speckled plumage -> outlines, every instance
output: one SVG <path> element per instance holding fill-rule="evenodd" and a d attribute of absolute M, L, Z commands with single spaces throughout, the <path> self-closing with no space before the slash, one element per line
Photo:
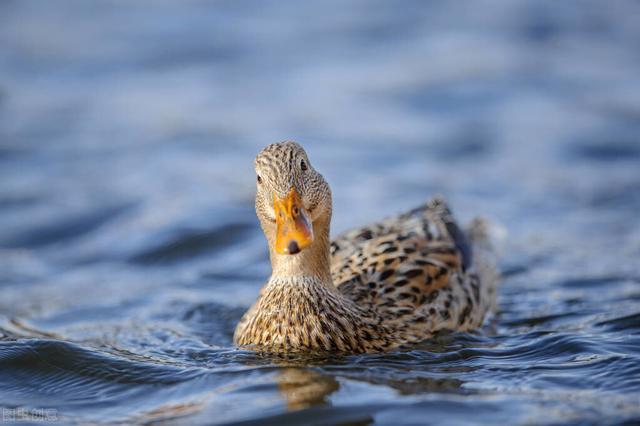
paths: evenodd
<path fill-rule="evenodd" d="M 303 149 L 293 142 L 269 145 L 258 156 L 255 163 L 259 178 L 256 209 L 269 243 L 273 274 L 261 291 L 259 299 L 242 318 L 235 332 L 234 341 L 240 345 L 275 351 L 331 351 L 348 353 L 381 352 L 426 339 L 442 329 L 465 331 L 480 327 L 487 313 L 495 307 L 497 277 L 492 251 L 485 235 L 483 222 L 476 219 L 465 233 L 457 226 L 444 200 L 436 198 L 427 204 L 412 211 L 366 227 L 347 232 L 329 242 L 329 225 L 331 214 L 331 194 L 328 186 L 320 174 L 313 170 Z M 268 192 L 285 193 L 291 186 L 298 189 L 313 219 L 314 232 L 317 237 L 312 246 L 296 255 L 279 255 L 273 251 L 273 221 L 268 200 Z M 300 160 L 305 162 L 304 170 L 300 170 Z"/>

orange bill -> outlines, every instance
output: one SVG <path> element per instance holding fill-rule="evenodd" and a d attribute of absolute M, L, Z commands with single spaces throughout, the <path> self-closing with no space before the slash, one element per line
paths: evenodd
<path fill-rule="evenodd" d="M 294 187 L 284 199 L 280 199 L 274 194 L 274 206 L 277 228 L 277 234 L 275 248 L 276 252 L 280 254 L 295 254 L 307 247 L 313 242 L 313 233 L 312 224 L 302 204 L 300 197 Z"/>

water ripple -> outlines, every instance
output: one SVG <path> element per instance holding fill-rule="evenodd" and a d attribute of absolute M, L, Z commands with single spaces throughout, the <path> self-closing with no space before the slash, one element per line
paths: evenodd
<path fill-rule="evenodd" d="M 53 409 L 63 424 L 640 424 L 640 223 L 639 108 L 638 2 L 572 2 L 515 0 L 506 4 L 409 1 L 402 7 L 383 1 L 297 2 L 160 2 L 44 2 L 0 1 L 0 390 L 0 411 Z M 422 343 L 392 353 L 350 356 L 264 354 L 235 348 L 231 342 L 235 325 L 270 274 L 266 244 L 252 207 L 255 187 L 252 159 L 265 144 L 286 138 L 298 139 L 333 188 L 333 231 L 338 232 L 408 209 L 437 192 L 445 194 L 461 223 L 482 214 L 504 230 L 500 245 L 502 278 L 497 315 L 474 333 L 441 333 Z"/>

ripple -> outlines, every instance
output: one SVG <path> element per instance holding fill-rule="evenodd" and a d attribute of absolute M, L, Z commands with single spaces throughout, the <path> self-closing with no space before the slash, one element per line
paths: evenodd
<path fill-rule="evenodd" d="M 3 246 L 11 248 L 30 248 L 43 246 L 55 243 L 64 242 L 77 238 L 95 230 L 131 209 L 134 204 L 117 204 L 119 205 L 106 206 L 79 213 L 71 213 L 66 215 L 62 219 L 39 225 L 34 225 L 30 229 L 19 234 L 7 237 L 4 242 L 0 242 Z"/>
<path fill-rule="evenodd" d="M 0 393 L 4 404 L 19 406 L 39 404 L 57 407 L 80 404 L 86 407 L 122 403 L 132 396 L 154 391 L 159 386 L 169 386 L 193 379 L 202 373 L 195 369 L 178 369 L 170 366 L 139 362 L 111 356 L 67 342 L 39 340 L 22 340 L 15 342 L 0 342 Z"/>
<path fill-rule="evenodd" d="M 204 303 L 193 306 L 189 306 L 182 315 L 181 321 L 189 325 L 193 333 L 201 337 L 207 342 L 214 343 L 220 345 L 232 345 L 233 330 L 245 311 L 245 308 L 235 308 L 213 303 Z"/>
<path fill-rule="evenodd" d="M 555 321 L 559 319 L 565 319 L 579 316 L 578 312 L 563 312 L 563 313 L 543 315 L 534 317 L 521 318 L 509 321 L 506 321 L 502 324 L 514 327 L 523 326 L 532 327 L 549 323 Z"/>
<path fill-rule="evenodd" d="M 629 280 L 636 281 L 640 282 L 640 280 L 636 277 L 619 276 L 615 275 L 610 276 L 592 277 L 587 277 L 575 278 L 563 280 L 560 284 L 561 285 L 568 288 L 578 288 L 599 287 L 608 285 L 616 283 L 624 282 Z"/>
<path fill-rule="evenodd" d="M 633 333 L 640 333 L 640 312 L 620 317 L 610 319 L 596 323 L 595 325 L 605 327 L 612 331 L 623 331 Z"/>
<path fill-rule="evenodd" d="M 230 223 L 208 231 L 184 232 L 174 238 L 159 245 L 145 250 L 137 254 L 131 258 L 132 262 L 141 264 L 170 263 L 176 262 L 188 258 L 192 258 L 199 255 L 228 247 L 239 242 L 247 235 L 254 230 L 254 225 L 246 223 Z"/>
<path fill-rule="evenodd" d="M 601 162 L 624 161 L 632 161 L 640 158 L 640 147 L 638 147 L 637 141 L 634 139 L 627 142 L 621 142 L 611 141 L 598 143 L 580 144 L 572 148 L 573 154 L 579 158 L 591 161 Z"/>

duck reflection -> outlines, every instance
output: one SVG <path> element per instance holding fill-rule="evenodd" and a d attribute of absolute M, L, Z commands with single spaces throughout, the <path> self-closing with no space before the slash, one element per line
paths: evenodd
<path fill-rule="evenodd" d="M 311 369 L 303 368 L 285 368 L 280 370 L 276 378 L 278 389 L 286 401 L 288 412 L 320 405 L 329 405 L 328 396 L 340 389 L 339 382 L 332 376 L 324 375 Z"/>
<path fill-rule="evenodd" d="M 479 366 L 465 365 L 442 367 L 441 362 L 450 359 L 460 359 L 459 349 L 448 351 L 449 346 L 431 342 L 429 348 L 432 356 L 424 358 L 415 353 L 398 352 L 371 356 L 349 357 L 321 354 L 294 354 L 247 352 L 246 363 L 251 365 L 278 369 L 274 379 L 277 390 L 285 403 L 286 411 L 290 413 L 302 410 L 323 410 L 334 405 L 336 398 L 330 397 L 342 389 L 341 381 L 366 383 L 391 389 L 399 395 L 442 394 L 470 395 L 479 392 L 465 386 L 466 382 L 461 377 L 475 370 Z M 371 412 L 363 413 L 361 408 L 357 419 L 350 419 L 350 423 L 364 421 L 363 425 L 372 420 L 376 410 L 374 406 Z"/>
<path fill-rule="evenodd" d="M 436 377 L 389 378 L 385 380 L 372 380 L 370 372 L 364 371 L 360 374 L 356 373 L 336 375 L 332 375 L 331 372 L 325 372 L 299 367 L 287 367 L 280 370 L 276 377 L 277 387 L 286 403 L 288 412 L 317 406 L 330 405 L 329 396 L 340 389 L 339 378 L 389 387 L 402 395 L 412 395 L 430 393 L 468 394 L 473 392 L 463 386 L 465 382 L 456 378 Z"/>

